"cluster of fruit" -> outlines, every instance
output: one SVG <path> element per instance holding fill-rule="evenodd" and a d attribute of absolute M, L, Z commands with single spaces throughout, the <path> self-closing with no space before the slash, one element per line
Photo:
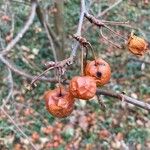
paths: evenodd
<path fill-rule="evenodd" d="M 94 97 L 96 93 L 96 90 L 97 86 L 102 86 L 109 82 L 111 75 L 111 69 L 108 63 L 102 59 L 100 58 L 96 59 L 96 58 L 92 61 L 87 61 L 83 71 L 85 75 L 81 76 L 76 76 L 71 79 L 68 88 L 61 86 L 58 87 L 53 90 L 50 90 L 46 92 L 45 91 L 44 98 L 46 102 L 46 107 L 50 114 L 54 115 L 53 116 L 61 118 L 66 117 L 72 113 L 74 106 L 75 98 L 78 99 L 88 100 Z M 148 43 L 143 39 L 132 34 L 131 35 L 128 40 L 127 46 L 128 48 L 133 54 L 138 55 L 142 55 L 147 51 L 148 47 Z"/>
<path fill-rule="evenodd" d="M 111 75 L 111 69 L 108 63 L 102 59 L 99 58 L 92 61 L 87 62 L 87 63 L 84 69 L 84 75 L 82 76 L 76 76 L 71 79 L 68 88 L 66 88 L 62 86 L 58 87 L 53 90 L 46 91 L 44 95 L 44 98 L 46 103 L 46 107 L 50 114 L 54 115 L 53 116 L 61 118 L 66 117 L 72 113 L 74 106 L 75 98 L 78 99 L 88 100 L 95 96 L 96 92 L 96 88 L 97 86 L 101 86 L 109 82 Z"/>

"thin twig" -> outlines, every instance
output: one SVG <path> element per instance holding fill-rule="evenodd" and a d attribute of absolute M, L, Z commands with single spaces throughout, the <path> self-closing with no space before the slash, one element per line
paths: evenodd
<path fill-rule="evenodd" d="M 12 18 L 11 16 L 12 20 L 11 18 L 12 22 L 12 26 L 10 31 L 12 35 L 13 38 L 15 27 L 15 23 L 14 14 L 12 12 Z"/>
<path fill-rule="evenodd" d="M 123 39 L 124 41 L 128 40 L 126 38 L 112 29 L 108 26 L 106 25 L 103 26 L 108 29 L 110 31 L 115 34 L 119 37 Z"/>
<path fill-rule="evenodd" d="M 84 15 L 86 11 L 85 6 L 85 0 L 81 0 L 81 12 L 79 21 L 78 28 L 76 34 L 79 36 L 81 36 L 82 25 L 83 23 Z"/>
<path fill-rule="evenodd" d="M 85 15 L 85 16 L 88 20 L 90 22 L 97 26 L 99 28 L 105 27 L 105 28 L 114 34 L 126 41 L 126 38 L 120 34 L 115 31 L 103 22 L 101 22 L 103 21 L 96 18 L 96 17 L 86 12 Z"/>
<path fill-rule="evenodd" d="M 51 36 L 53 40 L 56 45 L 56 46 L 61 47 L 61 45 L 58 39 L 56 34 L 55 33 L 52 29 L 50 25 L 49 26 L 48 21 L 44 21 L 46 20 L 44 15 L 43 12 L 42 8 L 41 8 L 39 4 L 36 9 L 37 16 L 39 19 L 39 20 L 43 28 L 44 26 L 44 22 L 45 22 L 48 29 L 49 33 Z"/>
<path fill-rule="evenodd" d="M 129 26 L 129 21 L 125 21 L 121 22 L 113 21 L 102 20 L 102 22 L 108 25 L 119 26 L 123 26 L 121 25 L 126 26 L 126 25 Z"/>
<path fill-rule="evenodd" d="M 17 129 L 28 141 L 34 150 L 38 150 L 29 138 L 23 131 L 15 122 L 11 116 L 3 109 L 5 108 L 0 107 L 2 108 L 0 108 L 3 113 L 7 116 L 12 123 Z"/>
<path fill-rule="evenodd" d="M 81 48 L 81 76 L 85 75 L 84 74 L 84 66 L 83 62 L 84 58 L 84 50 L 82 45 Z"/>
<path fill-rule="evenodd" d="M 12 0 L 10 1 L 15 2 L 21 4 L 31 6 L 29 5 L 31 4 L 26 1 L 22 1 Z"/>
<path fill-rule="evenodd" d="M 31 80 L 34 79 L 34 76 L 31 75 L 27 73 L 22 70 L 17 68 L 16 66 L 12 64 L 13 63 L 8 61 L 10 60 L 8 60 L 1 55 L 0 56 L 0 61 L 2 61 L 2 63 L 3 63 L 8 67 L 14 72 L 19 75 L 27 78 Z M 50 78 L 42 77 L 38 80 L 53 82 L 57 82 L 57 79 L 55 78 Z"/>
<path fill-rule="evenodd" d="M 1 34 L 0 35 L 0 45 L 1 49 L 0 50 L 3 50 L 4 48 L 4 44 Z"/>
<path fill-rule="evenodd" d="M 80 17 L 77 30 L 76 34 L 77 36 L 81 36 L 81 32 L 84 18 L 84 16 L 86 12 L 85 4 L 85 0 L 80 0 L 81 6 L 81 10 Z M 76 56 L 76 52 L 79 45 L 79 42 L 75 42 L 74 47 L 72 50 L 70 57 L 75 57 Z"/>
<path fill-rule="evenodd" d="M 39 75 L 34 77 L 30 84 L 31 86 L 34 85 L 35 82 L 41 78 L 41 76 L 45 75 L 47 72 L 55 68 L 53 67 L 51 67 L 47 69 Z"/>
<path fill-rule="evenodd" d="M 12 97 L 13 93 L 13 80 L 11 71 L 8 67 L 8 75 L 7 79 L 9 92 L 7 96 L 3 102 L 2 107 L 1 105 L 2 109 L 8 102 L 11 97 Z"/>
<path fill-rule="evenodd" d="M 60 47 L 60 43 L 59 43 L 57 38 L 56 37 L 55 33 L 52 32 L 50 26 L 49 27 L 48 23 L 45 18 L 43 11 L 40 6 L 39 4 L 36 9 L 36 13 L 42 26 L 44 27 L 48 38 L 51 46 L 55 62 L 57 62 L 57 57 L 55 47 L 53 41 Z"/>
<path fill-rule="evenodd" d="M 100 89 L 97 89 L 97 94 L 99 95 L 103 95 L 116 98 L 122 101 L 124 101 L 128 103 L 132 104 L 136 106 L 147 110 L 150 111 L 150 104 L 146 103 L 141 100 L 138 100 L 130 97 L 124 94 L 119 94 L 112 92 L 105 91 Z"/>
<path fill-rule="evenodd" d="M 49 67 L 43 72 L 39 75 L 34 77 L 30 84 L 31 86 L 32 87 L 36 81 L 38 81 L 41 77 L 41 76 L 45 75 L 48 71 L 54 69 L 58 69 L 61 73 L 62 76 L 64 73 L 64 71 L 62 70 L 66 69 L 66 67 L 71 65 L 73 62 L 73 57 L 70 57 L 62 61 L 59 61 L 55 63 L 51 66 Z M 56 80 L 59 81 L 59 80 L 60 79 Z"/>
<path fill-rule="evenodd" d="M 57 62 L 57 57 L 56 52 L 52 38 L 50 34 L 49 33 L 49 32 L 46 22 L 44 22 L 44 27 L 48 38 L 51 46 L 54 58 L 55 62 Z"/>
<path fill-rule="evenodd" d="M 120 49 L 123 48 L 121 46 L 116 43 L 115 43 L 107 38 L 103 33 L 102 28 L 100 29 L 100 33 L 102 37 L 102 38 L 110 43 L 114 46 Z"/>
<path fill-rule="evenodd" d="M 112 5 L 106 9 L 102 12 L 101 12 L 96 16 L 98 17 L 102 17 L 103 16 L 109 11 L 115 7 L 123 1 L 124 0 L 119 0 L 117 1 Z"/>
<path fill-rule="evenodd" d="M 32 3 L 31 9 L 31 13 L 29 18 L 22 29 L 21 30 L 17 35 L 7 46 L 2 52 L 3 55 L 5 55 L 17 44 L 27 31 L 33 22 L 35 16 L 35 12 L 37 5 L 37 4 L 34 0 Z"/>

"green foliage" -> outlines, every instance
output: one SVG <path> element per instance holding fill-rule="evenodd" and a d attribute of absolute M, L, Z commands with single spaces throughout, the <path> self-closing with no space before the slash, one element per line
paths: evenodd
<path fill-rule="evenodd" d="M 150 134 L 150 130 L 142 128 L 137 128 L 130 130 L 128 134 L 126 140 L 127 138 L 127 140 L 130 144 L 133 143 L 131 144 L 135 143 L 138 143 L 143 144 L 147 141 L 145 140 L 148 139 Z"/>

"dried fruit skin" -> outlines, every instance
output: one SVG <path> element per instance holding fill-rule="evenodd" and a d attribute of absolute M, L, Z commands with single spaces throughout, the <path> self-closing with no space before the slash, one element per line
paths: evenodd
<path fill-rule="evenodd" d="M 94 78 L 87 76 L 77 76 L 73 78 L 72 79 L 70 82 L 70 86 L 69 84 L 70 91 L 75 98 L 77 98 L 87 100 L 93 97 L 94 97 L 94 96 L 96 92 L 96 83 L 94 79 Z"/>
<path fill-rule="evenodd" d="M 141 55 L 145 55 L 143 54 L 147 51 L 148 43 L 142 38 L 138 37 L 134 35 L 131 35 L 129 39 L 128 40 L 128 48 L 133 54 L 143 56 Z"/>
<path fill-rule="evenodd" d="M 85 68 L 85 75 L 88 75 L 95 78 L 96 82 L 97 85 L 100 86 L 104 85 L 104 84 L 108 83 L 111 77 L 111 69 L 108 63 L 102 59 L 98 58 L 98 59 L 91 61 L 88 63 L 87 64 Z"/>
<path fill-rule="evenodd" d="M 53 90 L 48 90 L 50 91 L 45 92 L 44 97 L 46 103 L 46 107 L 49 112 L 50 113 L 54 116 L 60 118 L 66 117 L 70 115 L 73 110 L 74 106 L 74 99 L 72 95 L 71 95 L 69 91 L 65 90 L 65 88 L 61 87 L 59 87 Z"/>

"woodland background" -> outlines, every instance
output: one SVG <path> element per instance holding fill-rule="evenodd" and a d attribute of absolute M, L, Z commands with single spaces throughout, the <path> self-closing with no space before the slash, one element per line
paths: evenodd
<path fill-rule="evenodd" d="M 0 59 L 0 105 L 4 105 L 7 95 L 11 92 L 4 109 L 7 114 L 0 110 L 0 150 L 12 149 L 17 150 L 32 149 L 33 147 L 30 142 L 38 149 L 56 149 L 60 150 L 67 149 L 75 150 L 82 149 L 86 150 L 111 149 L 129 149 L 146 150 L 150 149 L 150 115 L 148 111 L 110 97 L 101 96 L 106 106 L 105 110 L 99 105 L 96 97 L 92 100 L 87 102 L 79 100 L 76 104 L 74 111 L 68 118 L 62 119 L 55 118 L 46 111 L 43 96 L 44 91 L 55 87 L 55 84 L 47 81 L 40 81 L 35 89 L 25 94 L 25 86 L 29 80 L 24 75 L 20 75 L 14 71 L 15 68 L 8 69 L 7 65 L 3 63 L 1 56 Z M 62 60 L 70 55 L 74 40 L 71 35 L 76 33 L 78 23 L 80 15 L 80 0 L 75 0 L 71 1 L 67 0 L 62 1 L 42 0 L 38 2 L 43 11 L 45 19 L 48 23 L 51 35 L 50 40 L 47 36 L 47 32 L 39 20 L 39 17 L 36 13 L 33 23 L 23 37 L 9 52 L 6 56 L 7 60 L 14 66 L 21 69 L 31 75 L 34 76 L 40 73 L 44 70 L 44 63 L 48 61 L 54 61 L 54 53 L 51 51 L 55 50 L 56 54 L 58 60 Z M 84 35 L 93 46 L 97 55 L 107 60 L 111 66 L 112 70 L 112 77 L 110 83 L 101 88 L 108 91 L 122 92 L 136 99 L 140 99 L 145 102 L 150 103 L 150 54 L 146 54 L 142 57 L 137 57 L 130 53 L 126 48 L 122 49 L 118 49 L 100 37 L 98 28 L 93 26 L 84 31 Z M 103 15 L 102 19 L 113 21 L 129 21 L 130 26 L 113 26 L 113 28 L 125 36 L 129 35 L 134 27 L 136 34 L 141 36 L 150 41 L 150 2 L 147 0 L 118 0 L 116 6 Z M 7 45 L 11 40 L 22 28 L 30 15 L 31 5 L 30 1 L 24 0 L 0 0 L 0 53 Z M 86 0 L 86 6 L 90 13 L 95 16 L 116 3 L 114 0 Z M 69 67 L 65 76 L 69 79 L 74 76 L 80 74 L 80 48 L 78 48 L 77 58 L 75 63 Z M 6 21 L 1 17 L 5 15 L 9 16 L 10 20 Z M 82 27 L 86 27 L 89 22 L 85 20 Z M 54 78 L 54 72 L 51 72 L 47 76 Z M 18 126 L 24 134 L 18 131 L 14 123 Z M 107 31 L 105 34 L 109 34 Z"/>

